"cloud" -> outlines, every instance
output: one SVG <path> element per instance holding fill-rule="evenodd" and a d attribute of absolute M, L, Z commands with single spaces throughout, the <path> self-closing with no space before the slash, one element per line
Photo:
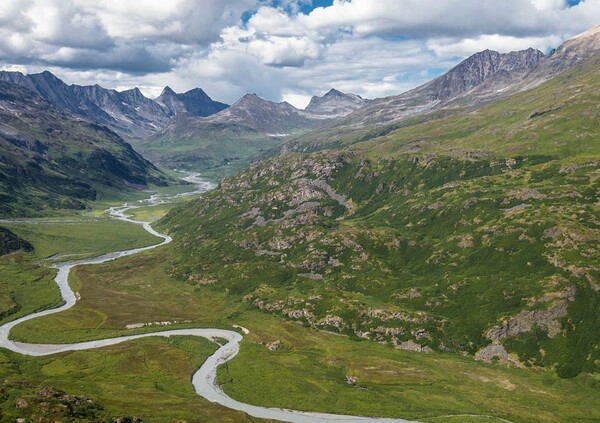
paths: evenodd
<path fill-rule="evenodd" d="M 97 16 L 84 9 L 77 8 L 72 1 L 54 0 L 34 0 L 23 12 L 30 24 L 27 35 L 37 42 L 61 47 L 84 48 L 90 48 L 100 51 L 104 51 L 113 46 L 113 42 L 104 29 Z"/>
<path fill-rule="evenodd" d="M 565 0 L 532 0 L 533 2 L 534 7 L 538 10 L 550 10 L 563 9 L 568 6 Z"/>
<path fill-rule="evenodd" d="M 0 62 L 4 67 L 21 66 L 29 71 L 49 68 L 72 83 L 101 83 L 107 87 L 144 86 L 147 92 L 156 92 L 165 84 L 182 91 L 200 86 L 216 99 L 231 103 L 248 91 L 272 100 L 289 99 L 301 105 L 313 94 L 322 94 L 332 87 L 371 98 L 400 93 L 438 75 L 469 55 L 487 48 L 505 52 L 532 47 L 545 51 L 560 44 L 563 40 L 600 22 L 600 0 L 569 1 L 557 0 L 333 0 L 332 4 L 317 0 L 0 0 Z"/>
<path fill-rule="evenodd" d="M 243 12 L 255 6 L 255 0 L 145 0 L 127 1 L 105 0 L 2 0 L 0 8 L 0 60 L 7 64 L 19 63 L 23 64 L 57 66 L 73 69 L 108 69 L 143 74 L 169 71 L 170 63 L 190 53 L 190 47 L 197 51 L 218 40 L 224 28 L 238 23 Z"/>
<path fill-rule="evenodd" d="M 320 30 L 325 29 L 345 28 L 361 35 L 377 35 L 392 34 L 418 38 L 441 36 L 470 36 L 486 34 L 517 35 L 537 35 L 551 33 L 559 23 L 560 17 L 555 10 L 564 8 L 564 2 L 559 0 L 444 0 L 404 0 L 400 2 L 393 0 L 379 0 L 375 2 L 368 0 L 335 0 L 331 7 L 314 9 L 310 14 L 299 17 L 307 27 Z"/>
<path fill-rule="evenodd" d="M 109 34 L 113 37 L 131 40 L 149 38 L 153 41 L 157 40 L 177 42 L 187 44 L 206 44 L 218 40 L 221 30 L 225 27 L 237 23 L 244 11 L 254 8 L 257 1 L 249 0 L 146 0 L 125 1 L 105 0 L 93 1 L 89 0 L 78 0 L 81 5 L 96 14 Z"/>
<path fill-rule="evenodd" d="M 503 53 L 518 50 L 523 50 L 531 47 L 546 52 L 552 48 L 557 46 L 562 41 L 560 37 L 556 36 L 540 37 L 517 37 L 494 34 L 495 35 L 484 35 L 474 38 L 439 38 L 428 40 L 426 44 L 427 48 L 435 53 L 436 56 L 441 58 L 466 57 L 486 49 L 494 50 Z"/>

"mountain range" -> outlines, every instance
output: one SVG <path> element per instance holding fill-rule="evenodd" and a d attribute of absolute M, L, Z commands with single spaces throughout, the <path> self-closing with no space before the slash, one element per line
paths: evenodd
<path fill-rule="evenodd" d="M 259 98 L 256 94 L 248 94 L 226 109 L 206 117 L 201 117 L 184 114 L 177 116 L 164 128 L 154 135 L 134 143 L 135 147 L 146 157 L 164 167 L 194 169 L 218 176 L 233 173 L 242 169 L 251 162 L 265 156 L 278 147 L 291 136 L 306 133 L 314 129 L 330 125 L 336 120 L 365 106 L 369 101 L 352 94 L 346 94 L 333 89 L 320 97 L 314 96 L 305 110 L 301 110 L 286 102 L 276 103 Z"/>
<path fill-rule="evenodd" d="M 199 320 L 172 320 L 172 324 L 209 324 L 218 328 L 251 322 L 238 357 L 216 373 L 224 392 L 237 399 L 257 404 L 264 400 L 264 386 L 304 399 L 308 410 L 318 397 L 350 403 L 366 393 L 376 400 L 360 409 L 395 417 L 399 401 L 429 420 L 500 418 L 505 421 L 575 421 L 596 418 L 600 355 L 600 26 L 569 40 L 548 54 L 532 49 L 503 54 L 489 50 L 476 53 L 442 75 L 412 91 L 373 101 L 332 89 L 302 110 L 248 94 L 230 106 L 212 101 L 200 88 L 179 95 L 167 86 L 156 100 L 148 99 L 135 89 L 124 92 L 65 84 L 48 72 L 29 76 L 4 72 L 0 79 L 0 216 L 47 216 L 61 209 L 83 209 L 96 200 L 112 199 L 136 189 L 171 183 L 157 166 L 196 169 L 220 181 L 216 188 L 193 200 L 180 203 L 152 226 L 173 237 L 173 242 L 156 253 L 102 266 L 97 280 L 108 280 L 110 298 L 142 281 L 149 296 L 132 299 L 146 310 L 154 297 L 164 299 L 164 292 L 184 293 L 173 298 L 186 301 L 207 311 Z M 0 226 L 0 255 L 33 248 L 27 241 Z M 47 364 L 24 360 L 22 367 L 43 375 Z M 31 395 L 10 400 L 4 410 L 31 400 Z M 15 275 L 26 274 L 13 254 L 4 263 L 14 259 Z M 184 339 L 187 364 L 196 347 Z M 474 390 L 481 390 L 483 402 L 472 399 Z M 88 312 L 106 316 L 90 302 Z M 119 320 L 109 330 L 122 330 L 124 321 Z M 390 407 L 383 410 L 377 400 L 385 398 Z M 561 405 L 555 411 L 547 408 L 548 401 Z M 438 371 L 449 379 L 439 385 Z M 140 320 L 127 306 L 128 318 Z M 176 377 L 189 384 L 187 372 Z M 288 391 L 292 378 L 299 386 Z M 580 408 L 578 399 L 593 406 Z M 148 385 L 157 387 L 154 373 Z M 410 374 L 408 383 L 396 383 Z"/>
<path fill-rule="evenodd" d="M 256 160 L 280 153 L 315 150 L 350 144 L 392 131 L 411 118 L 426 119 L 442 109 L 447 114 L 466 108 L 475 109 L 487 103 L 499 100 L 521 91 L 531 89 L 590 57 L 600 51 L 596 29 L 567 41 L 549 54 L 531 48 L 505 54 L 490 50 L 476 53 L 434 80 L 405 93 L 375 100 L 366 100 L 356 95 L 343 93 L 333 89 L 321 97 L 313 97 L 305 110 L 299 110 L 287 103 L 273 103 L 248 94 L 229 108 L 204 118 L 184 115 L 179 119 L 175 119 L 155 134 L 135 144 L 144 155 L 163 166 L 198 170 L 217 177 L 237 172 Z"/>
<path fill-rule="evenodd" d="M 302 151 L 319 149 L 356 142 L 393 130 L 413 117 L 424 119 L 440 110 L 450 113 L 455 109 L 469 108 L 474 110 L 483 105 L 535 87 L 595 55 L 600 52 L 600 27 L 596 27 L 568 40 L 547 55 L 538 50 L 530 48 L 526 50 L 502 54 L 491 50 L 487 50 L 474 54 L 444 74 L 431 81 L 405 93 L 375 100 L 320 131 L 312 131 L 310 135 L 297 137 L 287 142 L 282 151 Z"/>
<path fill-rule="evenodd" d="M 295 151 L 311 151 L 344 146 L 393 133 L 400 128 L 420 122 L 465 112 L 533 88 L 580 63 L 600 51 L 599 35 L 597 27 L 570 40 L 546 55 L 537 50 L 531 49 L 503 54 L 489 50 L 476 53 L 433 81 L 399 95 L 375 100 L 368 100 L 332 89 L 321 97 L 315 96 L 303 111 L 286 102 L 276 103 L 262 99 L 254 94 L 247 94 L 231 106 L 214 101 L 199 87 L 179 95 L 167 86 L 156 99 L 146 98 L 138 88 L 120 92 L 97 86 L 68 85 L 49 72 L 27 75 L 16 72 L 0 72 L 0 80 L 5 82 L 4 88 L 8 93 L 10 84 L 24 88 L 44 101 L 44 107 L 83 124 L 102 125 L 113 138 L 114 132 L 127 140 L 148 159 L 161 166 L 203 171 L 207 176 L 216 178 L 242 170 L 251 163 L 275 155 Z"/>
<path fill-rule="evenodd" d="M 126 139 L 143 138 L 155 133 L 168 124 L 172 117 L 184 113 L 194 116 L 206 116 L 224 109 L 227 105 L 214 101 L 200 89 L 194 89 L 182 94 L 177 94 L 167 86 L 156 100 L 145 97 L 138 88 L 119 92 L 115 90 L 106 89 L 98 85 L 90 86 L 68 85 L 48 71 L 37 74 L 25 75 L 19 72 L 0 71 L 0 81 L 16 84 L 26 88 L 35 93 L 60 110 L 77 115 L 106 126 Z"/>

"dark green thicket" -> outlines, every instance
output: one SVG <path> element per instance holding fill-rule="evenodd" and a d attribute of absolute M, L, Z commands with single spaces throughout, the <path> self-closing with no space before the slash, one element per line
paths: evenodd
<path fill-rule="evenodd" d="M 0 256 L 17 251 L 22 250 L 28 252 L 33 251 L 33 246 L 29 242 L 25 240 L 20 238 L 9 230 L 0 226 Z"/>

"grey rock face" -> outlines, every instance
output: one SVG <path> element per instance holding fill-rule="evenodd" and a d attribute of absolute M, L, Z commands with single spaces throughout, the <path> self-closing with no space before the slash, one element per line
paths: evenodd
<path fill-rule="evenodd" d="M 25 87 L 57 108 L 106 126 L 125 138 L 144 138 L 155 133 L 166 126 L 176 114 L 185 113 L 195 116 L 206 116 L 224 109 L 228 106 L 214 101 L 200 89 L 195 89 L 183 94 L 177 94 L 167 87 L 156 101 L 145 97 L 138 88 L 120 92 L 110 89 L 106 89 L 98 85 L 90 86 L 68 85 L 48 71 L 38 74 L 24 75 L 19 72 L 11 72 L 1 71 L 0 80 Z"/>
<path fill-rule="evenodd" d="M 326 117 L 332 118 L 345 116 L 369 104 L 370 100 L 366 100 L 359 96 L 354 94 L 346 94 L 332 88 L 330 91 L 321 97 L 314 96 L 305 110 L 307 112 Z"/>
<path fill-rule="evenodd" d="M 166 108 L 171 116 L 183 113 L 187 113 L 191 116 L 205 117 L 219 112 L 229 107 L 229 105 L 212 100 L 202 89 L 198 88 L 193 89 L 182 94 L 175 93 L 168 85 L 163 91 L 160 96 L 154 100 Z"/>
<path fill-rule="evenodd" d="M 490 50 L 486 50 L 471 56 L 449 71 L 421 88 L 430 100 L 447 100 L 458 96 L 478 86 L 487 80 L 496 76 L 508 77 L 512 73 L 522 71 L 530 71 L 536 68 L 544 55 L 540 50 L 531 49 L 503 54 Z"/>
<path fill-rule="evenodd" d="M 120 92 L 103 88 L 99 85 L 89 86 L 68 85 L 48 71 L 38 74 L 24 75 L 18 72 L 0 72 L 0 80 L 20 85 L 34 92 L 54 106 L 60 109 L 80 116 L 108 127 L 122 136 L 129 138 L 141 138 L 155 132 L 166 124 L 169 120 L 169 115 L 167 110 L 156 102 L 147 98 L 136 88 L 131 90 Z"/>
<path fill-rule="evenodd" d="M 203 120 L 204 122 L 212 124 L 245 126 L 261 133 L 279 136 L 287 135 L 298 130 L 305 130 L 319 126 L 323 122 L 321 118 L 294 107 L 290 104 L 286 102 L 276 103 L 262 99 L 255 94 L 247 94 L 228 108 Z"/>
<path fill-rule="evenodd" d="M 550 54 L 545 56 L 540 50 L 530 49 L 503 54 L 498 52 L 487 50 L 475 54 L 434 80 L 402 94 L 374 100 L 365 106 L 338 120 L 334 125 L 342 134 L 367 125 L 383 125 L 399 121 L 409 117 L 419 115 L 443 108 L 458 105 L 475 108 L 486 102 L 497 100 L 518 92 L 533 88 L 600 52 L 600 25 L 567 41 Z"/>
<path fill-rule="evenodd" d="M 546 80 L 570 68 L 600 52 L 600 25 L 593 28 L 570 39 L 554 50 L 547 56 L 540 66 L 532 76 L 536 77 L 542 80 Z"/>

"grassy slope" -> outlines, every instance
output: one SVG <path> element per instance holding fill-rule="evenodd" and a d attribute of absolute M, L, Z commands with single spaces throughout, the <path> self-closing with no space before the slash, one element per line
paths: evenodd
<path fill-rule="evenodd" d="M 499 340 L 523 365 L 556 370 L 564 378 L 583 373 L 598 374 L 600 359 L 599 271 L 600 246 L 599 197 L 600 122 L 597 106 L 600 101 L 598 57 L 530 91 L 467 114 L 454 111 L 407 122 L 394 132 L 341 152 L 280 157 L 257 165 L 242 174 L 226 180 L 203 199 L 170 213 L 160 224 L 179 240 L 178 256 L 172 270 L 181 279 L 201 285 L 207 283 L 255 307 L 305 325 L 328 329 L 405 348 L 408 340 L 434 350 L 474 354 L 492 343 L 487 333 L 493 327 L 524 327 Z M 333 191 L 346 197 L 343 207 Z M 561 306 L 565 311 L 545 318 Z M 526 319 L 534 319 L 528 329 Z"/>
<path fill-rule="evenodd" d="M 280 138 L 269 137 L 251 128 L 240 126 L 198 123 L 195 118 L 183 118 L 167 130 L 145 140 L 136 143 L 136 147 L 149 159 L 165 168 L 189 169 L 203 172 L 206 176 L 217 179 L 225 175 L 230 175 L 236 173 L 245 168 L 252 162 L 265 155 L 267 151 L 276 147 L 282 142 Z"/>
<path fill-rule="evenodd" d="M 597 160 L 600 146 L 600 117 L 597 105 L 600 101 L 600 74 L 597 70 L 600 65 L 600 57 L 596 56 L 533 90 L 518 94 L 470 113 L 453 112 L 449 114 L 443 111 L 427 117 L 416 118 L 403 123 L 401 128 L 383 137 L 356 147 L 360 151 L 376 157 L 389 157 L 390 153 L 400 156 L 406 154 L 447 154 L 462 157 L 467 153 L 475 154 L 479 152 L 501 157 L 544 155 L 558 158 L 568 162 L 575 161 L 579 162 Z"/>
<path fill-rule="evenodd" d="M 49 222 L 30 220 L 19 223 L 12 222 L 3 224 L 20 237 L 26 239 L 33 244 L 35 257 L 42 259 L 47 259 L 56 256 L 57 261 L 64 261 L 65 257 L 76 259 L 91 257 L 118 250 L 141 247 L 158 243 L 161 239 L 149 234 L 140 226 L 110 219 L 73 218 L 62 220 L 53 220 Z"/>
<path fill-rule="evenodd" d="M 349 125 L 325 128 L 290 139 L 283 148 L 287 151 L 312 151 L 343 148 L 352 145 L 357 145 L 357 149 L 374 157 L 419 153 L 450 154 L 461 157 L 467 152 L 475 153 L 490 152 L 499 156 L 546 154 L 570 155 L 595 159 L 593 149 L 589 150 L 590 141 L 597 139 L 598 114 L 595 102 L 598 96 L 599 77 L 594 68 L 600 63 L 600 58 L 593 57 L 535 89 L 518 94 L 475 110 L 471 106 L 462 109 L 460 103 L 450 108 L 406 119 L 387 125 L 374 125 L 356 128 Z M 563 139 L 574 135 L 582 141 L 578 144 Z M 543 112 L 532 119 L 527 119 L 533 112 Z M 552 122 L 553 128 L 545 128 L 547 122 Z M 374 143 L 364 142 L 374 139 Z"/>
<path fill-rule="evenodd" d="M 456 133 L 443 148 L 452 157 L 439 157 L 440 147 L 405 148 L 415 140 L 401 130 L 385 140 L 379 153 L 370 153 L 380 140 L 349 154 L 294 156 L 257 166 L 242 176 L 231 179 L 201 201 L 172 214 L 162 223 L 181 238 L 170 256 L 162 252 L 77 270 L 72 283 L 83 299 L 70 313 L 17 327 L 18 338 L 44 340 L 79 340 L 124 333 L 124 324 L 162 320 L 192 320 L 194 326 L 228 326 L 236 322 L 251 329 L 239 357 L 219 373 L 226 390 L 238 398 L 260 404 L 363 414 L 398 415 L 429 421 L 445 421 L 448 414 L 494 415 L 517 421 L 559 421 L 598 420 L 599 400 L 597 361 L 597 292 L 591 289 L 598 278 L 598 205 L 598 170 L 589 160 L 597 156 L 597 139 L 575 132 L 558 149 L 504 150 L 500 142 L 497 153 L 468 155 Z M 189 356 L 190 346 L 165 346 L 165 340 L 147 340 L 115 351 L 76 353 L 48 359 L 25 359 L 8 354 L 0 365 L 4 374 L 93 394 L 113 410 L 191 420 L 201 408 L 213 421 L 241 418 L 237 413 L 224 418 L 221 410 L 191 396 L 189 382 L 190 367 L 164 371 L 179 363 L 197 363 L 201 356 Z M 354 327 L 332 327 L 297 318 L 304 326 L 279 320 L 290 311 L 307 310 L 319 319 L 331 313 L 348 322 L 362 322 L 361 311 L 375 308 L 404 313 L 399 321 L 369 321 L 367 329 L 374 332 L 380 324 L 403 329 L 400 342 L 424 327 L 432 337 L 418 340 L 436 349 L 447 339 L 450 349 L 472 351 L 486 343 L 482 330 L 525 309 L 545 309 L 552 300 L 531 302 L 572 286 L 578 288 L 562 332 L 552 340 L 537 331 L 506 343 L 526 361 L 539 365 L 574 362 L 576 377 L 561 379 L 553 371 L 508 368 L 474 362 L 471 358 L 449 353 L 416 354 L 357 339 Z M 569 124 L 553 118 L 571 109 L 567 106 L 536 118 L 540 137 Z M 158 401 L 121 403 L 118 398 L 128 397 L 121 388 L 130 380 Z M 333 189 L 351 198 L 343 208 L 319 185 L 309 181 L 325 179 Z M 307 328 L 308 324 L 349 333 L 352 337 L 341 337 Z M 259 215 L 273 221 L 265 226 L 255 225 L 255 213 L 240 217 L 256 205 Z M 156 357 L 148 371 L 137 367 L 139 357 Z M 264 344 L 277 340 L 283 341 L 280 350 L 270 353 Z M 325 277 L 314 281 L 299 275 L 308 271 Z M 519 108 L 526 99 L 504 104 L 504 109 Z M 308 199 L 317 203 L 314 209 L 297 209 Z M 125 363 L 123 373 L 113 373 L 115 363 Z M 356 387 L 346 383 L 346 375 L 358 378 Z M 595 91 L 583 92 L 576 101 L 595 95 Z M 524 120 L 518 120 L 511 128 L 516 134 Z M 90 377 L 81 378 L 80 370 L 90 368 Z M 453 134 L 438 127 L 431 134 Z M 256 310 L 267 303 L 270 314 Z M 486 421 L 462 417 L 450 420 Z"/>

